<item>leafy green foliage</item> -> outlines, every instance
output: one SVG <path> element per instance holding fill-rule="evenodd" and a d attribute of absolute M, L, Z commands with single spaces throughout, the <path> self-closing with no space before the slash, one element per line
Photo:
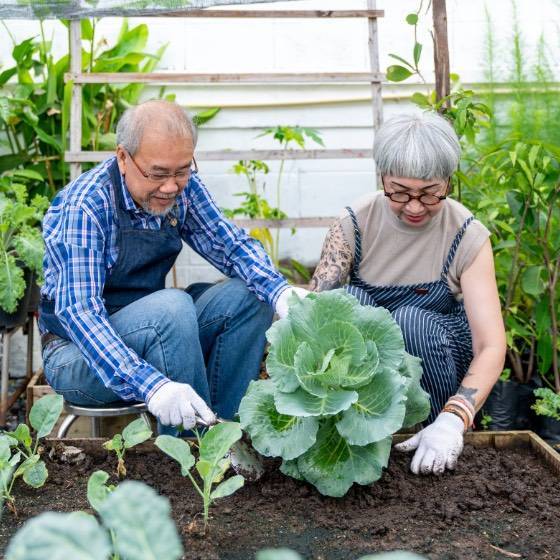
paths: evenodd
<path fill-rule="evenodd" d="M 122 434 L 117 434 L 110 440 L 104 443 L 103 446 L 107 450 L 116 452 L 117 458 L 117 474 L 120 479 L 126 477 L 126 470 L 124 458 L 126 450 L 131 448 L 149 439 L 153 433 L 150 426 L 149 427 L 143 417 L 139 417 L 124 428 Z"/>
<path fill-rule="evenodd" d="M 232 168 L 236 174 L 246 176 L 250 191 L 235 193 L 235 196 L 242 197 L 244 201 L 234 209 L 223 209 L 224 214 L 229 218 L 246 217 L 253 219 L 274 220 L 282 220 L 288 217 L 279 207 L 272 207 L 265 196 L 266 182 L 259 179 L 259 175 L 267 175 L 270 170 L 268 165 L 260 160 L 241 160 Z M 254 227 L 249 230 L 249 235 L 259 241 L 270 256 L 273 262 L 285 276 L 293 281 L 301 280 L 305 282 L 309 282 L 310 276 L 305 266 L 294 259 L 290 259 L 290 268 L 281 266 L 279 260 L 279 246 L 268 227 Z M 305 142 L 304 135 L 300 132 L 298 139 Z M 310 129 L 316 137 L 318 134 L 314 129 Z M 281 127 L 286 130 L 290 127 Z M 296 233 L 294 228 L 291 233 Z"/>
<path fill-rule="evenodd" d="M 536 398 L 536 402 L 532 405 L 532 409 L 539 415 L 547 416 L 556 420 L 560 421 L 560 395 L 548 388 L 539 388 L 534 391 Z"/>
<path fill-rule="evenodd" d="M 0 308 L 9 314 L 16 311 L 18 303 L 23 296 L 26 288 L 24 269 L 32 271 L 38 279 L 42 277 L 43 241 L 38 227 L 48 205 L 48 199 L 37 194 L 29 203 L 27 199 L 27 190 L 25 184 L 20 183 L 17 172 L 12 172 L 0 177 Z"/>
<path fill-rule="evenodd" d="M 406 23 L 413 27 L 413 37 L 412 62 L 394 53 L 389 53 L 390 57 L 396 60 L 401 64 L 390 65 L 386 70 L 386 76 L 388 81 L 396 82 L 400 82 L 405 80 L 412 76 L 417 75 L 424 83 L 425 81 L 418 66 L 422 51 L 422 44 L 418 42 L 418 31 L 419 15 L 422 10 L 424 0 L 420 0 L 417 12 L 407 14 L 405 18 Z"/>
<path fill-rule="evenodd" d="M 37 560 L 47 558 L 60 558 L 92 560 L 105 560 L 110 557 L 125 560 L 144 560 L 148 558 L 164 558 L 168 560 L 178 560 L 183 554 L 182 546 L 175 526 L 171 518 L 169 500 L 157 495 L 154 490 L 142 483 L 126 481 L 100 501 L 95 501 L 101 524 L 92 516 L 82 512 L 66 513 L 44 513 L 28 521 L 16 534 L 9 544 L 6 555 L 7 560 Z M 103 478 L 94 473 L 90 481 L 95 477 L 98 484 Z"/>
<path fill-rule="evenodd" d="M 303 479 L 315 485 L 321 493 L 332 496 L 343 496 L 354 483 L 370 484 L 379 478 L 388 461 L 393 433 L 403 427 L 411 426 L 425 419 L 430 411 L 428 396 L 420 387 L 421 361 L 406 354 L 401 330 L 386 309 L 364 307 L 343 289 L 316 294 L 309 294 L 304 300 L 293 296 L 287 317 L 274 323 L 266 335 L 271 345 L 266 366 L 271 379 L 251 382 L 239 410 L 242 428 L 250 434 L 254 447 L 264 456 L 279 456 L 284 460 L 281 470 L 290 476 Z"/>
<path fill-rule="evenodd" d="M 41 439 L 49 435 L 53 429 L 62 411 L 63 403 L 63 396 L 51 394 L 43 397 L 36 402 L 31 409 L 29 416 L 30 426 L 36 433 L 34 442 L 30 427 L 25 424 L 19 424 L 13 432 L 1 431 L 0 438 L 0 508 L 5 500 L 9 509 L 16 513 L 15 499 L 12 493 L 13 485 L 20 476 L 29 487 L 36 488 L 43 486 L 48 477 L 48 473 L 45 463 L 41 460 L 39 443 Z"/>
<path fill-rule="evenodd" d="M 69 71 L 69 55 L 65 54 L 55 61 L 52 50 L 52 40 L 46 37 L 42 22 L 40 22 L 37 34 L 16 44 L 9 32 L 3 32 L 6 39 L 11 38 L 13 42 L 12 57 L 15 65 L 0 72 L 0 128 L 6 137 L 7 153 L 0 154 L 0 174 L 11 169 L 32 173 L 27 182 L 31 195 L 39 194 L 52 198 L 65 183 L 68 176 L 63 154 L 68 145 L 70 102 L 72 82 L 64 83 L 64 74 Z M 131 28 L 124 19 L 116 45 L 109 45 L 105 39 L 96 35 L 97 19 L 82 21 L 83 46 L 82 57 L 82 70 L 92 72 L 148 72 L 153 70 L 166 49 L 166 44 L 153 54 L 145 53 L 148 37 L 148 27 L 144 23 Z M 114 149 L 114 125 L 124 110 L 139 101 L 144 86 L 140 84 L 91 84 L 83 88 L 82 148 L 89 150 Z M 55 32 L 68 32 L 63 28 Z"/>
<path fill-rule="evenodd" d="M 227 456 L 232 446 L 241 439 L 242 434 L 239 424 L 234 422 L 222 422 L 208 429 L 204 436 L 197 435 L 197 442 L 199 453 L 197 461 L 192 454 L 188 443 L 181 439 L 165 435 L 158 436 L 155 442 L 156 446 L 179 463 L 182 475 L 188 477 L 203 501 L 203 510 L 205 529 L 207 528 L 210 506 L 217 499 L 229 496 L 244 485 L 244 477 L 238 474 L 225 480 L 223 479 L 230 466 L 230 460 Z M 193 465 L 202 482 L 202 488 L 197 482 L 191 472 Z"/>
<path fill-rule="evenodd" d="M 87 499 L 93 509 L 99 511 L 101 506 L 109 496 L 117 487 L 106 482 L 109 480 L 109 475 L 104 471 L 99 470 L 91 474 L 88 480 L 87 491 Z"/>

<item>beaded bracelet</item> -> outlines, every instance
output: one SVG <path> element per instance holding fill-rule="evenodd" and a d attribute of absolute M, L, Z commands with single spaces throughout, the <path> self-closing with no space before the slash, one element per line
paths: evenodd
<path fill-rule="evenodd" d="M 469 427 L 469 419 L 463 410 L 450 404 L 446 404 L 442 410 L 442 412 L 447 412 L 455 415 L 460 418 L 464 425 L 464 432 L 468 431 Z"/>

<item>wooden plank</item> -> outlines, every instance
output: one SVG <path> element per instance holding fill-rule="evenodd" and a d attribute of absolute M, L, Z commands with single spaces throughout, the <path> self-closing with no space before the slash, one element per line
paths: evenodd
<path fill-rule="evenodd" d="M 71 80 L 76 84 L 107 84 L 130 83 L 158 84 L 195 83 L 229 83 L 233 84 L 250 83 L 340 83 L 363 82 L 375 83 L 383 81 L 384 75 L 380 73 L 362 72 L 331 72 L 309 73 L 194 73 L 155 72 L 149 73 L 134 72 L 112 73 L 84 73 L 73 71 L 65 74 L 65 81 Z"/>
<path fill-rule="evenodd" d="M 432 5 L 434 56 L 436 100 L 439 101 L 450 94 L 450 69 L 447 24 L 446 0 L 433 0 Z M 449 99 L 442 107 L 442 111 L 450 106 Z"/>
<path fill-rule="evenodd" d="M 249 219 L 236 219 L 230 220 L 238 226 L 246 229 L 253 228 L 260 228 L 264 227 L 271 228 L 326 228 L 331 226 L 337 218 L 335 217 L 303 217 L 299 218 L 289 218 L 281 220 Z"/>
<path fill-rule="evenodd" d="M 370 64 L 370 68 L 372 75 L 376 75 L 380 73 L 378 39 L 378 28 L 376 19 L 368 19 L 368 45 Z M 373 121 L 374 132 L 380 126 L 383 120 L 382 94 L 381 83 L 377 81 L 372 81 L 371 86 Z M 376 0 L 368 0 L 367 4 L 368 8 L 375 10 L 376 4 Z"/>
<path fill-rule="evenodd" d="M 539 456 L 556 474 L 560 476 L 560 454 L 556 451 L 535 433 L 531 432 L 529 436 L 530 438 L 530 443 L 532 448 Z"/>
<path fill-rule="evenodd" d="M 197 161 L 227 161 L 250 160 L 303 160 L 307 159 L 312 160 L 335 159 L 370 159 L 374 156 L 372 149 L 326 149 L 322 150 L 230 150 L 196 151 L 196 157 Z M 100 162 L 115 154 L 110 151 L 84 152 L 75 152 L 71 151 L 65 153 L 65 162 Z"/>
<path fill-rule="evenodd" d="M 157 17 L 210 18 L 214 19 L 231 18 L 284 19 L 312 18 L 325 19 L 354 18 L 379 18 L 384 17 L 384 10 L 378 10 L 297 10 L 250 10 L 246 9 L 234 10 L 200 9 L 186 9 L 182 10 L 158 11 L 150 15 Z"/>
<path fill-rule="evenodd" d="M 72 87 L 72 93 L 70 111 L 70 152 L 81 152 L 82 122 L 82 89 L 81 85 L 74 83 Z M 81 24 L 80 20 L 72 20 L 70 23 L 70 70 L 74 73 L 80 73 L 82 67 L 81 32 Z M 72 162 L 70 166 L 70 178 L 75 179 L 81 174 L 82 168 L 80 163 Z"/>

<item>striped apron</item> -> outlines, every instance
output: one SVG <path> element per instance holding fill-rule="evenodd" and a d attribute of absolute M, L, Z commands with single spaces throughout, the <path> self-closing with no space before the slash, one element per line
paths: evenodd
<path fill-rule="evenodd" d="M 451 395 L 455 394 L 472 360 L 472 339 L 463 303 L 456 300 L 448 284 L 447 277 L 449 269 L 466 229 L 475 217 L 470 216 L 458 231 L 451 245 L 441 271 L 439 280 L 431 282 L 399 286 L 376 286 L 368 284 L 359 277 L 359 268 L 362 254 L 361 235 L 356 217 L 352 209 L 347 207 L 354 228 L 355 240 L 355 250 L 353 266 L 350 275 L 350 282 L 346 289 L 359 300 L 362 305 L 380 306 L 389 310 L 397 323 L 401 327 L 407 352 L 422 359 L 423 373 L 421 380 L 422 387 L 431 396 L 431 411 L 426 423 L 433 422 Z"/>

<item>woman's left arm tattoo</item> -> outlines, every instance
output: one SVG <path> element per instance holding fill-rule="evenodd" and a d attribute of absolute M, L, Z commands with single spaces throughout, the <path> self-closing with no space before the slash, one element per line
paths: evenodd
<path fill-rule="evenodd" d="M 468 387 L 461 385 L 458 390 L 456 394 L 463 397 L 476 408 L 476 404 L 475 397 L 476 393 L 478 393 L 478 389 L 474 388 Z"/>

